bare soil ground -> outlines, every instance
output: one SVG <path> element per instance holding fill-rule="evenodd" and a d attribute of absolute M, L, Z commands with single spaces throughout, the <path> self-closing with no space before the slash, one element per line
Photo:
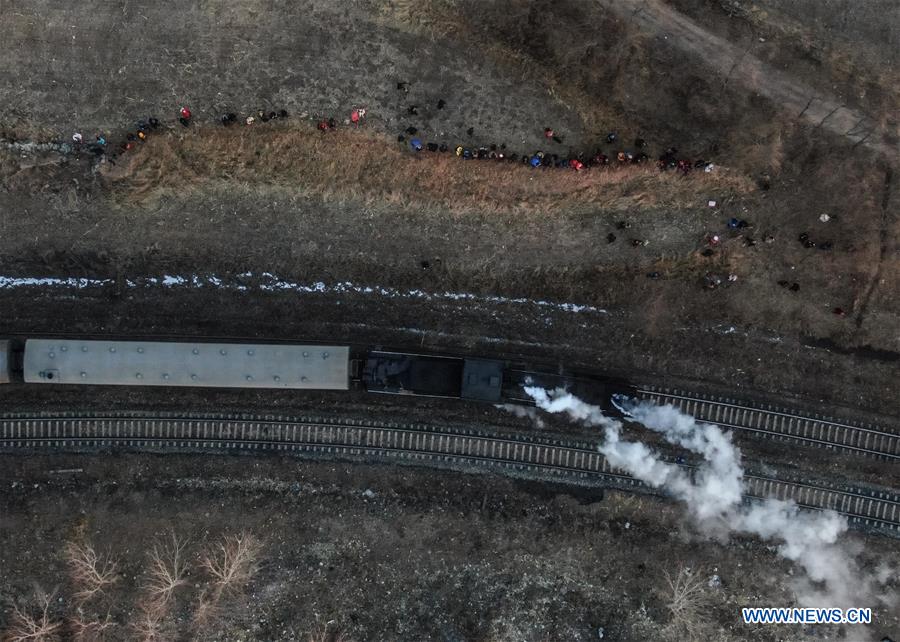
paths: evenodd
<path fill-rule="evenodd" d="M 648 498 L 536 484 L 488 475 L 433 474 L 413 469 L 296 461 L 278 458 L 209 458 L 200 464 L 191 457 L 61 457 L 5 458 L 0 481 L 4 487 L 0 536 L 1 592 L 26 612 L 33 607 L 35 587 L 54 592 L 48 619 L 68 631 L 78 613 L 64 547 L 71 541 L 86 541 L 118 564 L 111 585 L 81 605 L 82 620 L 109 615 L 108 639 L 134 639 L 150 573 L 149 553 L 173 534 L 185 540 L 185 582 L 175 592 L 164 623 L 170 639 L 324 639 L 573 640 L 615 640 L 683 639 L 756 640 L 805 639 L 805 632 L 743 625 L 737 621 L 742 606 L 788 603 L 792 573 L 768 547 L 751 540 L 735 540 L 729 546 L 694 540 L 674 509 Z M 233 604 L 198 631 L 191 627 L 200 593 L 210 580 L 199 559 L 226 534 L 252 533 L 260 539 L 259 567 Z M 819 627 L 808 633 L 824 638 L 872 639 L 898 631 L 897 614 L 876 610 L 877 623 L 867 629 Z M 700 588 L 686 618 L 673 616 L 671 579 L 685 568 Z M 857 540 L 871 551 L 865 562 L 874 567 L 899 558 L 896 542 Z M 13 624 L 6 609 L 0 617 L 0 630 Z"/>

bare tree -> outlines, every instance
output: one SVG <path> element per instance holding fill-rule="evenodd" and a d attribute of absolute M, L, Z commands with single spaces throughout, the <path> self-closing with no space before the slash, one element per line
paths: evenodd
<path fill-rule="evenodd" d="M 204 589 L 199 596 L 192 620 L 193 627 L 197 630 L 203 629 L 216 619 L 220 612 L 219 599 L 215 597 L 215 592 Z"/>
<path fill-rule="evenodd" d="M 69 566 L 72 581 L 77 590 L 73 597 L 78 602 L 82 604 L 103 591 L 118 580 L 117 574 L 118 564 L 110 555 L 100 555 L 88 542 L 71 542 L 65 547 L 66 560 Z"/>
<path fill-rule="evenodd" d="M 167 619 L 175 592 L 178 588 L 187 584 L 185 579 L 188 565 L 185 553 L 187 541 L 179 538 L 173 530 L 170 539 L 165 539 L 154 544 L 149 556 L 149 565 L 146 578 L 137 608 L 137 618 L 130 624 L 138 638 L 145 641 L 160 640 L 166 638 Z"/>
<path fill-rule="evenodd" d="M 664 574 L 669 588 L 667 607 L 672 617 L 672 627 L 688 639 L 698 639 L 703 619 L 702 611 L 708 602 L 703 574 L 697 571 L 692 572 L 689 567 L 681 566 L 674 578 L 665 570 Z"/>
<path fill-rule="evenodd" d="M 3 639 L 9 642 L 47 642 L 58 639 L 61 626 L 61 622 L 52 620 L 49 611 L 54 593 L 50 594 L 37 590 L 36 595 L 37 611 L 29 611 L 21 608 L 17 605 L 13 607 L 13 611 L 10 628 L 3 634 Z"/>
<path fill-rule="evenodd" d="M 72 635 L 72 639 L 78 642 L 96 642 L 104 639 L 110 629 L 116 626 L 109 613 L 103 618 L 90 619 L 80 613 L 69 619 L 68 624 Z"/>
<path fill-rule="evenodd" d="M 233 594 L 241 590 L 255 575 L 258 569 L 258 557 L 261 550 L 261 542 L 251 534 L 244 532 L 238 535 L 226 536 L 214 551 L 208 552 L 201 557 L 201 564 L 213 579 L 214 591 L 220 596 L 227 594 Z"/>
<path fill-rule="evenodd" d="M 237 535 L 227 536 L 214 548 L 201 555 L 200 563 L 212 579 L 211 586 L 203 589 L 199 597 L 193 617 L 193 626 L 197 632 L 213 623 L 221 614 L 223 598 L 233 596 L 238 593 L 252 580 L 259 568 L 258 558 L 262 548 L 261 542 L 250 533 L 243 532 Z"/>
<path fill-rule="evenodd" d="M 337 626 L 335 621 L 332 620 L 318 626 L 315 630 L 311 631 L 307 634 L 307 642 L 350 642 L 350 638 L 344 635 Z"/>
<path fill-rule="evenodd" d="M 186 540 L 179 539 L 173 530 L 170 541 L 162 542 L 155 544 L 150 555 L 150 567 L 148 573 L 148 580 L 145 587 L 150 601 L 158 604 L 160 608 L 165 607 L 172 598 L 176 589 L 186 584 L 187 561 L 185 557 Z"/>
<path fill-rule="evenodd" d="M 137 612 L 137 616 L 131 623 L 131 627 L 138 639 L 144 642 L 154 642 L 166 639 L 164 625 L 165 611 L 155 606 L 148 603 L 141 606 Z"/>

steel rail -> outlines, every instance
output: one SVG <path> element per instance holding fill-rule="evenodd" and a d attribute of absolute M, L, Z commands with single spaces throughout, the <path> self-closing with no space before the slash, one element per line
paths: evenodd
<path fill-rule="evenodd" d="M 501 435 L 475 430 L 380 422 L 324 420 L 311 418 L 236 416 L 178 416 L 171 413 L 134 412 L 91 415 L 68 413 L 36 416 L 0 415 L 0 450 L 12 451 L 41 449 L 150 448 L 166 450 L 254 450 L 285 451 L 362 459 L 378 458 L 495 468 L 541 474 L 595 484 L 653 492 L 647 485 L 611 467 L 599 452 L 597 443 L 571 442 L 530 435 Z M 752 501 L 768 497 L 790 500 L 805 508 L 821 510 L 832 509 L 844 515 L 855 525 L 876 528 L 900 537 L 900 495 L 863 489 L 838 489 L 753 475 L 746 475 L 746 500 Z"/>
<path fill-rule="evenodd" d="M 894 433 L 879 427 L 855 425 L 819 416 L 807 416 L 783 409 L 760 407 L 748 403 L 717 397 L 707 397 L 687 392 L 651 386 L 643 386 L 636 389 L 636 395 L 640 399 L 660 404 L 669 404 L 699 420 L 736 430 L 789 440 L 811 445 L 863 454 L 893 460 L 900 460 L 900 433 Z"/>

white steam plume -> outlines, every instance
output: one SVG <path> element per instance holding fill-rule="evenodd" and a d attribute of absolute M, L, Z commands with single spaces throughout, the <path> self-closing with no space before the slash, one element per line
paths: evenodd
<path fill-rule="evenodd" d="M 544 428 L 545 424 L 543 420 L 540 416 L 537 408 L 509 403 L 504 404 L 495 404 L 496 408 L 510 413 L 518 417 L 531 420 L 537 428 Z"/>
<path fill-rule="evenodd" d="M 601 407 L 589 404 L 561 389 L 549 391 L 538 387 L 525 387 L 526 393 L 534 399 L 537 407 L 551 413 L 562 413 L 574 420 L 604 429 L 604 440 L 599 449 L 613 467 L 623 470 L 651 486 L 663 489 L 685 504 L 696 526 L 705 534 L 742 533 L 780 542 L 778 549 L 780 555 L 801 567 L 809 579 L 821 588 L 809 587 L 809 581 L 795 587 L 799 602 L 812 606 L 860 606 L 870 591 L 869 583 L 862 581 L 855 558 L 838 540 L 847 529 L 847 521 L 835 511 L 810 512 L 799 510 L 795 503 L 771 499 L 749 505 L 742 503 L 743 473 L 739 449 L 732 443 L 731 434 L 714 425 L 702 423 L 672 407 L 624 401 L 621 409 L 639 423 L 663 436 L 669 442 L 703 456 L 703 462 L 696 470 L 693 480 L 680 466 L 663 461 L 643 443 L 623 441 L 621 435 L 622 423 L 603 414 Z"/>

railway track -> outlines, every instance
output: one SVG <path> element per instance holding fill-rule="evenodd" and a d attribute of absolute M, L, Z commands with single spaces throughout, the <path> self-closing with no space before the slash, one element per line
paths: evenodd
<path fill-rule="evenodd" d="M 611 467 L 597 450 L 597 442 L 567 442 L 545 437 L 491 434 L 482 431 L 396 424 L 374 421 L 332 421 L 310 418 L 261 417 L 238 415 L 208 416 L 182 416 L 169 413 L 61 414 L 34 416 L 0 415 L 0 449 L 8 452 L 44 450 L 143 449 L 170 451 L 267 451 L 352 459 L 404 461 L 437 466 L 503 470 L 517 474 L 529 474 L 592 485 L 650 492 L 651 488 Z M 806 509 L 833 509 L 846 516 L 851 524 L 900 537 L 900 495 L 863 489 L 838 489 L 749 475 L 745 478 L 747 501 L 771 496 L 793 500 Z"/>
<path fill-rule="evenodd" d="M 636 387 L 594 376 L 577 376 L 509 367 L 504 370 L 504 394 L 503 401 L 533 405 L 533 400 L 522 392 L 523 385 L 531 384 L 549 388 L 563 387 L 586 399 L 608 400 L 611 393 L 619 393 L 660 404 L 668 403 L 702 421 L 710 422 L 732 430 L 772 439 L 837 450 L 900 462 L 900 428 L 837 421 L 827 417 L 802 415 L 797 411 L 744 401 L 648 385 Z M 34 333 L 4 335 L 17 338 L 54 337 L 83 338 L 83 334 L 75 332 L 46 334 Z M 156 334 L 149 338 L 153 340 L 197 340 L 197 336 L 180 334 Z M 202 339 L 230 342 L 247 341 L 247 337 L 219 336 Z M 252 341 L 275 344 L 294 343 L 296 339 L 283 338 Z"/>
<path fill-rule="evenodd" d="M 670 404 L 699 420 L 710 422 L 726 428 L 753 433 L 770 438 L 788 440 L 809 445 L 852 452 L 896 461 L 900 460 L 900 433 L 872 425 L 855 425 L 819 416 L 804 416 L 790 410 L 767 406 L 758 406 L 729 399 L 643 385 L 635 391 L 638 398 L 660 404 Z"/>

